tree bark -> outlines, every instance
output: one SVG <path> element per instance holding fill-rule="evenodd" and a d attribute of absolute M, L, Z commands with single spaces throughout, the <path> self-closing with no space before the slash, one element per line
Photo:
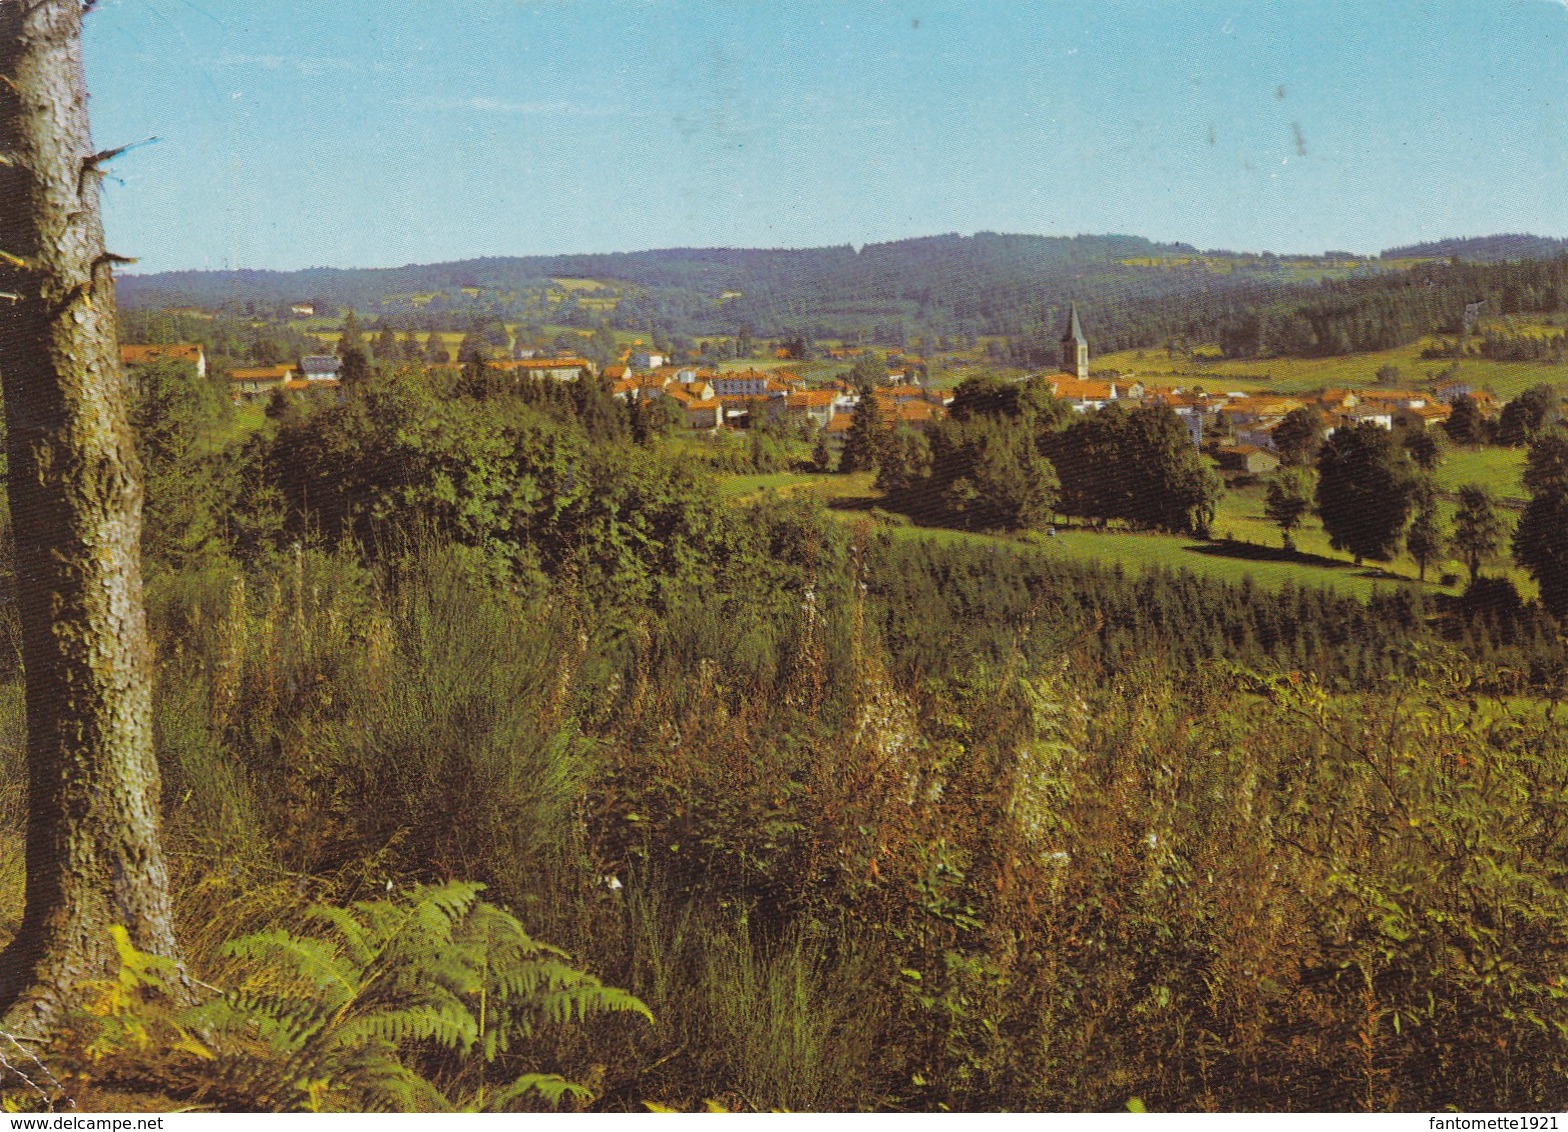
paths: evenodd
<path fill-rule="evenodd" d="M 0 957 L 0 1011 L 10 1032 L 40 1037 L 80 998 L 82 981 L 112 975 L 118 965 L 108 926 L 123 924 L 137 948 L 168 957 L 177 956 L 157 814 L 159 780 L 151 742 L 151 657 L 143 605 L 140 560 L 142 477 L 129 428 L 117 344 L 111 260 L 105 253 L 98 199 L 100 175 L 90 136 L 81 48 L 82 0 L 0 0 L 0 388 L 3 392 L 26 691 L 28 792 L 25 910 L 18 936 Z"/>

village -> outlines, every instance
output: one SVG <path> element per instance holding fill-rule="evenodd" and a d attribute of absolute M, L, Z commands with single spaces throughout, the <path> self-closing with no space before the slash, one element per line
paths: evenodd
<path fill-rule="evenodd" d="M 883 429 L 925 432 L 945 417 L 954 397 L 954 382 L 931 382 L 925 359 L 893 347 L 880 355 L 866 347 L 832 347 L 826 359 L 852 365 L 864 358 L 874 359 L 876 377 L 862 365 L 831 377 L 803 378 L 786 365 L 762 369 L 744 360 L 718 365 L 683 361 L 643 346 L 623 346 L 618 363 L 600 367 L 568 347 L 546 350 L 515 345 L 503 356 L 482 359 L 488 370 L 520 380 L 600 381 L 611 397 L 628 406 L 646 405 L 663 398 L 674 408 L 673 418 L 689 432 L 710 434 L 749 429 L 759 424 L 822 443 L 833 456 L 840 452 L 863 397 L 875 398 Z M 1169 407 L 1183 423 L 1194 446 L 1204 451 L 1223 474 L 1265 476 L 1281 466 L 1280 425 L 1292 414 L 1309 414 L 1320 442 L 1340 427 L 1369 423 L 1404 436 L 1444 426 L 1462 399 L 1480 423 L 1496 420 L 1499 399 L 1470 380 L 1449 377 L 1418 388 L 1403 382 L 1385 387 L 1325 388 L 1312 392 L 1209 391 L 1197 382 L 1184 387 L 1119 369 L 1092 369 L 1089 341 L 1074 303 L 1059 341 L 1059 367 L 1055 372 L 1027 373 L 1013 380 L 1041 379 L 1055 399 L 1079 415 L 1118 405 L 1160 404 Z M 227 371 L 228 395 L 235 405 L 265 404 L 284 397 L 340 397 L 345 360 L 333 353 L 319 353 L 276 365 L 235 367 Z M 122 363 L 128 372 L 159 361 L 190 365 L 205 379 L 208 358 L 200 343 L 122 345 Z M 418 363 L 426 372 L 459 370 L 460 362 L 431 363 Z M 295 305 L 296 315 L 314 315 L 314 306 Z"/>

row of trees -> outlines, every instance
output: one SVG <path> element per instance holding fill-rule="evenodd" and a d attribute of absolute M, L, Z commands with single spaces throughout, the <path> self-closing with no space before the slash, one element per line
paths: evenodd
<path fill-rule="evenodd" d="M 1485 485 L 1468 484 L 1456 492 L 1456 509 L 1450 530 L 1444 532 L 1438 510 L 1439 495 L 1428 468 L 1423 468 L 1389 431 L 1365 423 L 1334 431 L 1318 452 L 1315 479 L 1304 467 L 1285 465 L 1271 478 L 1265 497 L 1265 515 L 1280 527 L 1286 548 L 1291 546 L 1292 534 L 1309 511 L 1315 509 L 1334 548 L 1351 553 L 1358 563 L 1364 559 L 1387 560 L 1397 552 L 1402 539 L 1424 578 L 1428 564 L 1449 549 L 1465 563 L 1473 587 L 1484 563 L 1501 548 L 1508 531 L 1498 501 Z M 1568 427 L 1558 422 L 1538 433 L 1528 454 L 1522 482 L 1530 497 L 1511 539 L 1512 557 L 1537 581 L 1543 606 L 1556 617 L 1568 616 Z"/>
<path fill-rule="evenodd" d="M 1058 514 L 1099 521 L 1121 520 L 1140 528 L 1194 532 L 1208 528 L 1221 485 L 1202 459 L 1184 423 L 1166 406 L 1150 404 L 1127 410 L 1117 404 L 1092 414 L 1076 415 L 1055 399 L 1042 379 L 1014 383 L 984 377 L 967 380 L 956 391 L 948 417 L 923 433 L 906 427 L 886 428 L 876 398 L 864 396 L 854 415 L 841 466 L 846 470 L 874 470 L 892 505 L 927 522 L 975 530 L 1016 530 L 1044 526 Z"/>
<path fill-rule="evenodd" d="M 1422 350 L 1422 358 L 1483 358 L 1494 361 L 1513 362 L 1529 361 L 1559 363 L 1568 358 L 1568 335 L 1545 333 L 1532 334 L 1500 331 L 1488 329 L 1477 338 L 1445 340 Z"/>

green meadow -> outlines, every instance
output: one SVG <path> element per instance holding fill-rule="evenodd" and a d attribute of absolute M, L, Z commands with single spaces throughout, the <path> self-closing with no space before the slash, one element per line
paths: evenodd
<path fill-rule="evenodd" d="M 1355 565 L 1350 556 L 1333 548 L 1317 517 L 1309 514 L 1293 534 L 1293 551 L 1285 552 L 1278 527 L 1264 516 L 1265 481 L 1227 487 L 1216 510 L 1210 543 L 1190 537 L 1122 529 L 1115 525 L 1094 529 L 1067 524 L 1057 526 L 1054 538 L 1036 532 L 1019 536 L 986 535 L 923 527 L 909 522 L 891 523 L 897 537 L 930 539 L 943 543 L 993 542 L 1028 543 L 1045 553 L 1076 560 L 1121 564 L 1126 570 L 1182 569 L 1230 583 L 1250 577 L 1255 584 L 1276 588 L 1284 584 L 1325 587 L 1364 598 L 1380 586 L 1419 585 L 1417 563 L 1404 552 L 1391 562 Z M 720 477 L 720 495 L 736 504 L 754 503 L 770 492 L 784 497 L 813 494 L 845 521 L 858 521 L 884 503 L 871 474 L 837 475 L 780 473 L 764 475 L 728 475 Z M 1466 484 L 1481 483 L 1502 500 L 1517 500 L 1524 495 L 1520 480 L 1525 458 L 1525 449 L 1446 447 L 1434 477 L 1440 490 L 1450 495 Z M 1460 560 L 1446 556 L 1427 564 L 1425 590 L 1457 594 L 1467 574 Z M 1510 562 L 1506 539 L 1502 550 L 1483 567 L 1485 573 L 1506 575 L 1525 598 L 1535 596 L 1534 581 Z M 1456 504 L 1446 499 L 1438 505 L 1445 529 L 1451 528 Z M 1504 518 L 1510 530 L 1517 519 L 1517 509 L 1504 509 Z M 1458 585 L 1441 586 L 1444 574 L 1459 578 Z"/>
<path fill-rule="evenodd" d="M 1521 480 L 1527 452 L 1525 448 L 1487 447 L 1476 449 L 1450 447 L 1445 452 L 1435 475 L 1439 488 L 1450 493 L 1467 484 L 1480 483 L 1500 498 L 1522 498 L 1525 494 Z"/>
<path fill-rule="evenodd" d="M 1116 564 L 1133 573 L 1157 569 L 1184 569 L 1219 581 L 1235 583 L 1250 578 L 1254 584 L 1275 589 L 1288 584 L 1329 589 L 1361 598 L 1393 585 L 1418 585 L 1416 564 L 1405 556 L 1391 563 L 1367 563 L 1357 568 L 1348 555 L 1332 550 L 1318 520 L 1309 516 L 1295 535 L 1295 551 L 1284 551 L 1277 528 L 1263 517 L 1262 485 L 1225 492 L 1212 529 L 1216 538 L 1208 542 L 1193 537 L 1130 530 L 1112 525 L 1102 529 L 1060 524 L 1054 536 L 1038 532 L 1014 536 L 976 534 L 877 518 L 899 539 L 927 539 L 944 545 L 1001 543 L 1033 546 L 1039 553 L 1103 565 Z M 781 496 L 816 495 L 844 522 L 860 522 L 883 502 L 869 475 L 778 474 L 721 476 L 720 494 L 736 505 L 755 503 L 770 492 Z M 1458 562 L 1428 564 L 1426 590 L 1433 592 L 1455 592 L 1436 583 L 1444 572 L 1460 572 Z M 1526 592 L 1523 575 L 1514 580 Z"/>
<path fill-rule="evenodd" d="M 1421 387 L 1456 375 L 1506 401 L 1534 384 L 1568 385 L 1568 366 L 1550 362 L 1502 362 L 1483 359 L 1462 359 L 1457 364 L 1457 375 L 1450 373 L 1451 360 L 1422 358 L 1421 351 L 1438 340 L 1431 338 L 1385 351 L 1317 358 L 1290 357 L 1231 359 L 1192 357 L 1154 348 L 1124 351 L 1098 356 L 1092 363 L 1096 372 L 1119 371 L 1152 382 L 1190 388 L 1196 386 L 1212 392 L 1244 391 L 1251 392 L 1306 393 L 1325 388 L 1360 388 L 1377 386 L 1379 370 L 1392 366 L 1399 371 L 1402 385 Z"/>

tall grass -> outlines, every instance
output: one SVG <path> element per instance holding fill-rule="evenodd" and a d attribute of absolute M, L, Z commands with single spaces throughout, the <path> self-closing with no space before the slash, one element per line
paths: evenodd
<path fill-rule="evenodd" d="M 769 548 L 775 579 L 681 599 L 678 613 L 596 621 L 565 578 L 542 590 L 505 588 L 453 549 L 416 541 L 367 570 L 353 556 L 300 548 L 249 574 L 222 565 L 180 575 L 150 594 L 159 652 L 156 724 L 184 937 L 196 974 L 223 983 L 222 941 L 257 930 L 298 927 L 307 905 L 386 895 L 422 881 L 477 880 L 530 927 L 650 1004 L 657 1022 L 645 1030 L 583 1028 L 528 1049 L 530 1061 L 601 1082 L 601 1105 L 764 1109 L 1121 1108 L 1131 1095 L 1163 1108 L 1559 1108 L 1568 1097 L 1568 1018 L 1559 981 L 1568 879 L 1568 757 L 1547 715 L 1486 699 L 1476 666 L 1442 648 L 1374 638 L 1402 655 L 1333 691 L 1297 673 L 1267 679 L 1174 647 L 1188 625 L 1236 629 L 1240 609 L 1328 625 L 1336 612 L 1374 620 L 1388 612 L 1303 597 L 1295 606 L 1166 581 L 1122 596 L 1167 619 L 1107 660 L 1102 640 L 1059 609 L 1093 596 L 1088 574 L 1033 586 L 1000 556 L 866 554 L 866 531 L 830 554 L 782 520 Z M 20 908 L 20 691 L 10 684 L 0 707 L 0 932 Z M 1297 663 L 1356 643 L 1310 639 L 1293 651 L 1235 650 L 1250 662 Z M 874 561 L 908 585 L 865 575 Z"/>
<path fill-rule="evenodd" d="M 460 878 L 486 882 L 495 900 L 547 919 L 583 884 L 580 814 L 588 761 L 573 709 L 587 650 L 566 603 L 505 592 L 476 576 L 456 551 L 414 545 L 378 576 L 366 572 L 351 556 L 298 549 L 256 577 L 223 568 L 179 578 L 179 591 L 153 595 L 161 658 L 156 703 L 156 730 L 173 851 L 204 894 L 193 928 L 207 933 L 214 907 L 241 918 L 229 927 L 251 929 L 269 918 L 244 890 L 275 885 L 284 912 L 304 896 L 348 896 L 386 885 Z"/>
<path fill-rule="evenodd" d="M 846 1112 L 876 1105 L 877 1041 L 889 1021 L 880 1003 L 865 993 L 867 973 L 864 962 L 843 939 L 831 946 L 798 928 L 771 942 L 756 939 L 746 925 L 707 904 L 676 904 L 657 880 L 633 880 L 626 903 L 626 947 L 632 962 L 629 984 L 653 1009 L 657 1022 L 652 1071 L 643 1085 L 692 1108 L 711 1102 L 731 1109 Z"/>

